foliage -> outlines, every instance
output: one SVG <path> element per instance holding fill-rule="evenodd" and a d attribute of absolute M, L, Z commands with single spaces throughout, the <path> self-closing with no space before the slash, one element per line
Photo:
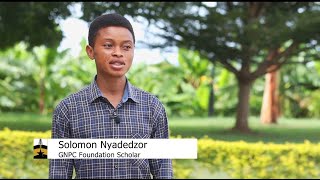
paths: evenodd
<path fill-rule="evenodd" d="M 130 70 L 127 76 L 130 82 L 137 87 L 138 87 L 157 96 L 164 105 L 169 116 L 174 114 L 177 115 L 182 115 L 186 116 L 195 114 L 192 104 L 194 102 L 189 98 L 194 96 L 195 92 L 192 86 L 183 81 L 183 71 L 167 62 L 163 62 L 155 65 L 151 65 L 141 64 L 134 68 Z M 170 81 L 167 80 L 170 79 Z"/>
<path fill-rule="evenodd" d="M 90 82 L 94 78 L 95 67 L 94 63 L 89 61 L 84 51 L 77 57 L 72 57 L 67 50 L 63 52 L 58 52 L 54 49 L 41 46 L 37 46 L 28 51 L 26 43 L 19 43 L 13 47 L 15 48 L 10 48 L 0 53 L 0 57 L 4 60 L 0 62 L 0 91 L 2 95 L 0 99 L 0 111 L 22 111 L 37 112 L 39 109 L 39 102 L 42 98 L 41 93 L 43 93 L 43 100 L 45 104 L 45 110 L 50 113 L 61 100 L 68 95 L 79 90 Z M 85 42 L 82 42 L 83 48 Z"/>
<path fill-rule="evenodd" d="M 78 91 L 82 88 L 91 83 L 96 73 L 95 63 L 88 58 L 85 50 L 86 41 L 83 39 L 81 42 L 82 49 L 79 55 L 75 56 L 71 56 L 71 55 L 67 53 L 62 57 L 56 61 L 56 63 L 51 66 L 52 75 L 51 76 L 53 82 L 49 88 L 55 92 L 48 97 L 52 97 L 48 103 L 48 104 L 52 104 L 47 111 L 52 112 L 56 105 L 64 98 L 69 95 Z"/>
<path fill-rule="evenodd" d="M 317 71 L 314 63 L 309 63 L 305 65 L 301 64 L 295 64 L 289 65 L 281 70 L 281 79 L 280 88 L 282 107 L 282 112 L 284 116 L 289 117 L 295 117 L 299 118 L 304 117 L 315 117 L 319 118 L 320 116 L 319 110 L 320 106 L 320 71 Z"/>
<path fill-rule="evenodd" d="M 36 92 L 37 88 L 36 82 L 33 78 L 32 73 L 35 67 L 35 62 L 32 60 L 33 58 L 32 54 L 26 51 L 27 46 L 23 42 L 15 46 L 11 49 L 1 52 L 0 53 L 1 60 L 0 65 L 0 91 L 1 95 L 0 100 L 0 110 L 3 111 L 13 110 L 20 111 L 34 110 L 37 103 L 37 99 L 29 97 L 35 97 L 37 96 Z M 28 104 L 28 106 L 25 105 Z"/>
<path fill-rule="evenodd" d="M 173 169 L 173 173 L 174 179 L 185 179 L 189 178 L 192 172 L 192 169 L 188 167 L 186 167 L 183 163 L 179 163 L 179 160 L 173 160 L 172 163 Z"/>
<path fill-rule="evenodd" d="M 72 15 L 69 9 L 68 6 L 74 3 L 70 2 L 5 2 L 0 2 L 0 35 L 1 33 L 0 49 L 3 49 L 14 46 L 17 43 L 23 41 L 26 43 L 28 43 L 30 48 L 37 46 L 44 45 L 48 47 L 57 47 L 60 43 L 63 37 L 61 29 L 59 29 L 58 24 L 58 19 L 66 18 L 66 17 Z"/>
<path fill-rule="evenodd" d="M 149 65 L 141 63 L 131 68 L 131 69 L 128 73 L 128 78 L 130 82 L 138 87 L 155 95 L 164 103 L 168 114 L 171 116 L 206 116 L 208 108 L 209 86 L 212 79 L 210 76 L 210 72 L 207 68 L 211 66 L 208 61 L 203 60 L 199 55 L 199 53 L 183 49 L 179 49 L 179 65 L 177 66 L 173 65 L 166 61 L 164 61 L 158 64 Z"/>
<path fill-rule="evenodd" d="M 311 117 L 315 117 L 320 118 L 320 110 L 319 112 L 320 106 L 320 89 L 317 90 L 312 92 L 311 93 L 310 98 L 308 99 L 310 104 L 309 104 L 307 108 L 308 108 L 308 112 L 309 112 L 308 116 Z"/>
<path fill-rule="evenodd" d="M 0 178 L 30 178 L 35 179 L 40 177 L 44 178 L 48 178 L 48 161 L 44 160 L 33 160 L 33 139 L 38 138 L 50 138 L 50 130 L 44 133 L 36 132 L 12 131 L 8 129 L 4 130 L 0 131 L 0 156 L 1 160 L 0 165 Z"/>
<path fill-rule="evenodd" d="M 206 138 L 198 140 L 198 160 L 206 163 L 212 167 L 214 167 L 213 171 L 221 170 L 229 174 L 234 178 L 243 178 L 247 179 L 254 178 L 298 178 L 318 178 L 320 175 L 320 144 L 312 144 L 307 141 L 302 144 L 276 144 L 268 143 L 270 144 L 258 143 L 247 143 L 243 141 L 235 142 L 229 142 L 217 141 Z"/>

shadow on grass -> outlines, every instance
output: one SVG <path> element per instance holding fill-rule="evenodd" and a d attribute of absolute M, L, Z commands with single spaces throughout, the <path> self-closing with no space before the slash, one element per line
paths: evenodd
<path fill-rule="evenodd" d="M 248 133 L 244 133 L 237 131 L 232 130 L 232 128 L 207 127 L 196 128 L 195 127 L 170 127 L 170 136 L 176 136 L 180 135 L 183 137 L 187 137 L 202 138 L 206 136 L 213 139 L 217 140 L 228 141 L 244 141 L 248 142 L 281 143 L 287 143 L 285 142 L 294 143 L 302 143 L 306 140 L 315 143 L 319 142 L 320 133 L 319 128 L 315 127 L 306 129 L 307 128 L 274 128 L 270 127 L 266 128 L 256 128 L 252 130 L 252 131 Z"/>

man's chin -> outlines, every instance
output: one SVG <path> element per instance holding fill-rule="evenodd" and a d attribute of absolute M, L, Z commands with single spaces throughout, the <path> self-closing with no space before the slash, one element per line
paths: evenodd
<path fill-rule="evenodd" d="M 97 73 L 106 78 L 123 78 L 125 76 L 126 72 L 122 70 L 123 71 L 113 71 L 107 70 L 109 71 L 102 70 L 102 72 L 101 70 L 99 74 L 99 72 Z"/>
<path fill-rule="evenodd" d="M 123 78 L 125 75 L 125 73 L 121 72 L 116 72 L 112 73 L 109 73 L 107 76 L 111 78 Z"/>

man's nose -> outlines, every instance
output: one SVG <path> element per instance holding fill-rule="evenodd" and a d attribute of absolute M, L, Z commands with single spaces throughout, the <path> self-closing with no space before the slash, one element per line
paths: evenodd
<path fill-rule="evenodd" d="M 121 57 L 123 55 L 122 52 L 121 48 L 119 47 L 115 47 L 112 53 L 113 56 Z"/>

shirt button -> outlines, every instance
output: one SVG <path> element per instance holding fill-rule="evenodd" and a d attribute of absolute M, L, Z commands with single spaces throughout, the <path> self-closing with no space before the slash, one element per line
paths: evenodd
<path fill-rule="evenodd" d="M 118 167 L 119 166 L 115 165 L 114 168 L 117 169 Z"/>
<path fill-rule="evenodd" d="M 119 137 L 114 137 L 116 139 Z"/>

